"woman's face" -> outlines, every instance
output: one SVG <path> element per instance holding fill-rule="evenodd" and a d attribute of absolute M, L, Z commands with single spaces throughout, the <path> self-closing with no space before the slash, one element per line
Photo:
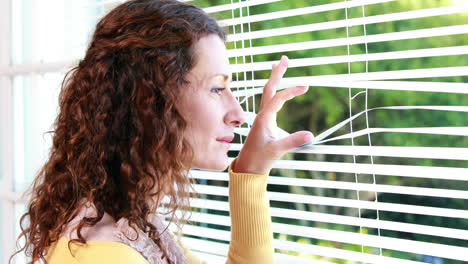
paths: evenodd
<path fill-rule="evenodd" d="M 243 124 L 245 119 L 245 114 L 238 102 L 230 90 L 231 73 L 229 67 L 229 62 L 226 49 L 222 40 L 216 35 L 210 35 L 200 39 L 194 47 L 197 59 L 197 63 L 189 73 L 187 79 L 190 83 L 190 87 L 184 92 L 179 109 L 188 122 L 189 127 L 185 136 L 194 150 L 194 162 L 191 167 L 192 168 L 221 171 L 226 169 L 229 164 L 227 153 L 229 149 L 229 143 L 234 137 L 234 127 Z"/>

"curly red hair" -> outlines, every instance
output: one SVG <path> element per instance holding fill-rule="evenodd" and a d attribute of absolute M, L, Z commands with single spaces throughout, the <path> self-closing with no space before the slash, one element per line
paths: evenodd
<path fill-rule="evenodd" d="M 27 211 L 20 219 L 21 233 L 18 240 L 24 236 L 25 244 L 12 257 L 22 251 L 32 258 L 30 263 L 45 259 L 47 249 L 58 240 L 66 224 L 77 215 L 81 198 L 94 203 L 98 216 L 82 219 L 77 228 L 78 239 L 74 239 L 69 242 L 87 243 L 80 233 L 83 227 L 92 226 L 101 220 L 105 211 L 115 219 L 127 218 L 131 225 L 146 231 L 156 242 L 159 236 L 146 217 L 155 210 L 151 200 L 162 195 L 169 195 L 173 218 L 175 209 L 187 205 L 191 183 L 186 171 L 193 158 L 193 151 L 183 136 L 187 123 L 177 109 L 177 99 L 187 85 L 185 78 L 197 61 L 193 46 L 201 37 L 214 33 L 225 41 L 225 33 L 214 20 L 202 10 L 189 4 L 166 0 L 136 0 L 121 4 L 105 16 L 98 24 L 85 56 L 65 77 L 59 99 L 60 111 L 54 124 L 53 143 L 48 161 L 43 166 L 30 188 L 31 196 Z"/>

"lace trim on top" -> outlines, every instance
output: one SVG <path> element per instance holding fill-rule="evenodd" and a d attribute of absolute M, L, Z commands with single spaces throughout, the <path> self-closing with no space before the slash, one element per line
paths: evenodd
<path fill-rule="evenodd" d="M 160 234 L 160 238 L 161 246 L 157 245 L 145 232 L 138 228 L 133 229 L 133 228 L 129 226 L 128 219 L 122 217 L 116 224 L 116 230 L 114 234 L 121 242 L 133 248 L 146 258 L 150 264 L 186 264 L 187 262 L 184 256 L 183 251 L 175 241 L 169 230 L 167 230 L 159 217 L 155 215 L 153 216 L 152 223 Z M 136 239 L 137 235 L 135 229 L 138 233 L 138 239 Z"/>

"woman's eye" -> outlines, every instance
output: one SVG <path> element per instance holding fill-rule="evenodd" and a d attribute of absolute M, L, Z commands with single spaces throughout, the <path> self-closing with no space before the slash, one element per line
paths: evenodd
<path fill-rule="evenodd" d="M 224 89 L 225 91 L 225 88 L 212 88 L 211 91 L 217 93 L 217 94 L 221 94 Z"/>

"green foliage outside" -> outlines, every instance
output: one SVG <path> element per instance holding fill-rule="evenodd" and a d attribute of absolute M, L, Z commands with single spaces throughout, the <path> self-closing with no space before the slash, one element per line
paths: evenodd
<path fill-rule="evenodd" d="M 278 116 L 278 125 L 288 131 L 309 130 L 317 134 L 349 117 L 349 90 L 345 88 L 311 87 L 307 94 L 285 104 Z M 423 110 L 379 110 L 368 113 L 369 127 L 379 127 L 468 126 L 468 119 L 465 113 Z M 468 95 L 462 94 L 381 90 L 368 90 L 368 108 L 383 106 L 431 105 L 468 105 Z M 371 145 L 378 146 L 468 147 L 468 137 L 393 133 L 379 133 L 371 135 Z M 456 14 L 365 25 L 366 34 L 370 35 L 445 26 L 468 24 L 468 13 Z M 409 59 L 368 61 L 368 72 L 462 66 L 468 65 L 468 55 Z M 468 45 L 467 34 L 372 43 L 367 43 L 367 53 L 374 53 L 429 48 Z M 392 2 L 370 5 L 364 8 L 358 7 L 348 9 L 348 19 L 451 5 L 453 1 L 445 0 L 416 1 L 410 0 L 401 0 Z M 256 46 L 348 37 L 364 35 L 364 26 L 355 26 L 348 29 L 340 28 L 252 40 L 252 45 Z M 250 31 L 305 24 L 309 24 L 346 19 L 346 15 L 343 9 L 252 23 Z M 381 184 L 445 189 L 468 190 L 468 182 L 421 178 L 374 175 L 376 183 Z M 379 219 L 383 220 L 454 228 L 468 230 L 468 220 L 412 214 L 395 213 L 379 211 Z M 468 210 L 468 204 L 462 199 L 450 199 L 382 193 L 378 193 L 379 202 L 408 204 Z M 356 62 L 294 68 L 287 69 L 286 77 L 355 73 L 366 72 L 366 62 Z M 290 59 L 348 55 L 348 46 L 335 47 L 259 55 L 245 58 L 246 62 L 276 61 L 285 53 Z M 308 0 L 285 0 L 279 2 L 260 5 L 242 9 L 242 16 L 266 13 L 342 1 Z M 272 202 L 272 206 L 293 208 L 302 210 L 343 215 L 376 218 L 377 212 L 369 210 L 359 211 L 355 208 L 342 208 L 299 204 L 291 205 Z M 372 157 L 375 164 L 389 164 L 431 166 L 468 167 L 467 161 Z M 281 170 L 273 169 L 270 175 L 354 182 L 355 174 Z M 460 246 L 468 248 L 468 240 L 461 240 L 384 230 L 379 230 L 382 236 L 401 238 Z M 342 198 L 356 198 L 356 192 L 333 189 L 320 189 L 295 187 L 285 190 L 277 186 L 270 186 L 270 191 L 289 191 L 293 193 Z M 276 238 L 310 244 L 378 254 L 379 249 L 292 236 L 276 235 Z M 278 218 L 273 221 L 330 229 L 351 231 L 378 235 L 378 230 L 316 222 L 293 222 L 288 219 Z M 288 154 L 285 159 L 343 162 L 353 162 L 353 156 Z M 421 261 L 421 256 L 383 249 L 383 255 Z M 468 76 L 419 79 L 413 81 L 468 82 Z M 365 109 L 365 95 L 361 94 L 352 101 L 352 111 L 354 115 Z M 231 3 L 225 0 L 196 0 L 196 4 L 203 7 Z M 350 54 L 366 54 L 366 44 L 349 46 Z M 366 117 L 362 116 L 353 122 L 353 131 L 366 128 Z M 373 175 L 358 175 L 358 181 L 362 183 L 374 183 Z M 331 261 L 335 263 L 356 263 L 340 259 L 328 259 L 313 255 L 307 255 L 311 258 Z M 365 146 L 370 145 L 366 135 L 355 139 L 354 144 Z M 360 192 L 360 200 L 375 200 L 375 193 Z M 254 79 L 267 79 L 270 71 L 259 71 L 254 74 Z M 226 11 L 214 15 L 218 18 L 231 18 L 232 12 Z M 357 163 L 371 163 L 371 157 L 356 157 Z M 351 145 L 349 139 L 331 144 Z M 454 260 L 444 259 L 444 264 L 462 263 Z M 351 95 L 355 95 L 365 89 L 351 89 Z M 350 133 L 347 126 L 336 134 Z M 233 13 L 238 18 L 241 14 L 237 8 Z M 249 30 L 248 24 L 243 26 L 244 33 Z M 250 47 L 250 41 L 245 41 L 243 46 Z M 261 97 L 256 97 L 257 110 Z M 241 32 L 241 26 L 236 26 L 236 32 Z M 228 48 L 233 48 L 235 43 L 228 43 Z M 243 42 L 236 42 L 236 46 L 241 47 Z M 238 58 L 238 63 L 242 63 L 244 58 Z"/>

